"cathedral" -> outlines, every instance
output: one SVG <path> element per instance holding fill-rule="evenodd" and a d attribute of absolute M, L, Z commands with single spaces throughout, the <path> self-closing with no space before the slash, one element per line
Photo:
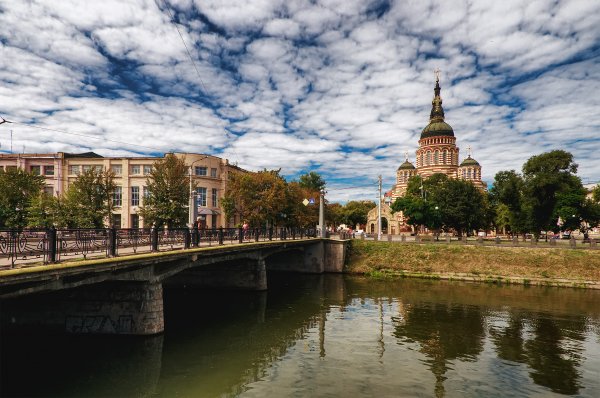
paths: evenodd
<path fill-rule="evenodd" d="M 427 178 L 436 173 L 446 174 L 450 178 L 467 180 L 472 182 L 477 187 L 483 190 L 487 189 L 486 183 L 481 180 L 481 165 L 472 156 L 468 147 L 468 157 L 459 164 L 459 149 L 456 145 L 456 139 L 453 128 L 446 122 L 440 93 L 439 72 L 436 72 L 436 78 L 429 123 L 422 131 L 418 143 L 418 148 L 416 152 L 416 165 L 409 161 L 408 153 L 405 153 L 405 161 L 398 168 L 396 174 L 396 182 L 390 191 L 385 194 L 385 199 L 382 203 L 382 229 L 384 233 L 397 234 L 401 232 L 407 232 L 411 230 L 401 212 L 393 214 L 387 202 L 392 202 L 406 193 L 409 179 L 416 175 Z M 369 213 L 366 229 L 368 233 L 376 233 L 378 209 L 374 207 Z"/>

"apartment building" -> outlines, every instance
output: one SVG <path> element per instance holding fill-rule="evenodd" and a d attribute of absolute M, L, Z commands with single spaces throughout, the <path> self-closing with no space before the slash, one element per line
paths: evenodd
<path fill-rule="evenodd" d="M 116 189 L 113 193 L 115 208 L 111 222 L 114 226 L 124 228 L 140 228 L 147 227 L 138 212 L 149 194 L 147 180 L 154 162 L 162 158 L 156 157 L 104 157 L 92 152 L 73 154 L 59 152 L 54 154 L 0 154 L 0 168 L 19 167 L 31 172 L 44 176 L 46 180 L 45 191 L 56 196 L 62 195 L 68 187 L 80 174 L 89 169 L 110 170 L 115 174 Z M 229 163 L 228 160 L 209 155 L 185 153 L 174 153 L 179 158 L 183 158 L 189 170 L 190 184 L 196 187 L 193 194 L 196 211 L 192 211 L 194 220 L 206 228 L 232 227 L 240 220 L 226 220 L 220 205 L 220 199 L 225 191 L 229 171 L 245 171 Z"/>

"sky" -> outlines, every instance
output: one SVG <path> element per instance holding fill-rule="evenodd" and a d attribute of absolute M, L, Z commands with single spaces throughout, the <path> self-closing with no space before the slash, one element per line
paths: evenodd
<path fill-rule="evenodd" d="M 41 153 L 94 151 L 105 156 L 150 156 L 172 151 L 213 154 L 249 170 L 279 169 L 289 180 L 313 170 L 325 176 L 329 200 L 377 199 L 377 176 L 382 174 L 384 191 L 393 187 L 396 170 L 408 153 L 413 163 L 420 135 L 429 120 L 436 67 L 441 70 L 442 97 L 446 120 L 453 128 L 464 160 L 469 145 L 473 156 L 482 166 L 482 177 L 490 184 L 498 170 L 519 170 L 528 157 L 558 148 L 572 152 L 584 183 L 600 181 L 600 2 L 596 0 L 411 1 L 359 0 L 176 0 L 28 1 L 0 0 L 0 116 L 16 123 L 0 125 L 0 153 L 10 152 L 11 134 L 13 152 Z"/>

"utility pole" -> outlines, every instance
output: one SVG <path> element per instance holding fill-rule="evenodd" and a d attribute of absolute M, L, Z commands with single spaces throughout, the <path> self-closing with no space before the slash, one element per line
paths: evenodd
<path fill-rule="evenodd" d="M 325 191 L 321 189 L 320 193 L 319 214 L 319 225 L 321 239 L 326 237 L 326 231 L 324 213 L 324 199 Z"/>
<path fill-rule="evenodd" d="M 380 174 L 378 177 L 378 230 L 378 241 L 381 241 L 382 230 L 381 213 L 381 209 L 382 189 L 382 177 Z"/>

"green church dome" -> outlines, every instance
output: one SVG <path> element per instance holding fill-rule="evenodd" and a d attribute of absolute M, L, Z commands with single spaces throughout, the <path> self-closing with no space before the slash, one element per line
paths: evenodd
<path fill-rule="evenodd" d="M 415 168 L 415 167 L 412 163 L 407 160 L 399 166 L 398 170 L 414 170 Z"/>
<path fill-rule="evenodd" d="M 463 161 L 460 165 L 460 167 L 467 166 L 480 166 L 480 164 L 474 159 L 470 157 L 472 156 L 468 156 L 467 158 L 463 160 Z"/>
<path fill-rule="evenodd" d="M 452 127 L 444 121 L 432 121 L 424 128 L 421 134 L 421 139 L 433 137 L 438 136 L 449 136 L 454 137 L 454 132 Z"/>

